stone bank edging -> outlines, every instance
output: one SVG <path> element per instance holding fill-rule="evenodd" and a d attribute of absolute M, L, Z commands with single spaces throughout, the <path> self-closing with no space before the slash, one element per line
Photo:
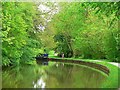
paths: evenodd
<path fill-rule="evenodd" d="M 50 61 L 60 62 L 71 63 L 79 64 L 88 66 L 99 70 L 103 72 L 108 75 L 109 75 L 110 71 L 106 66 L 99 64 L 98 64 L 94 62 L 89 62 L 77 60 L 68 60 L 66 59 L 62 60 L 64 59 L 59 59 L 51 58 Z"/>

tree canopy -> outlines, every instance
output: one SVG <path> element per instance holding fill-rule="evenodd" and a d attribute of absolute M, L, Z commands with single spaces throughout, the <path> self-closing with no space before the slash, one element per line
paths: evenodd
<path fill-rule="evenodd" d="M 104 2 L 98 3 L 99 2 L 93 3 L 84 3 L 80 2 L 72 3 L 74 2 L 70 3 L 60 3 L 61 7 L 62 7 L 60 12 L 55 16 L 50 24 L 53 30 L 53 26 L 55 31 L 56 29 L 55 41 L 57 38 L 58 45 L 57 49 L 62 52 L 66 52 L 65 53 L 67 57 L 71 56 L 78 57 L 86 58 L 99 59 L 108 59 L 114 61 L 118 61 L 119 59 L 119 50 L 120 46 L 118 45 L 119 43 L 119 38 L 118 33 L 119 33 L 118 28 L 118 24 L 119 16 L 118 18 L 119 9 L 119 5 L 118 7 L 119 2 L 115 2 L 109 3 L 110 2 L 102 3 Z M 109 8 L 104 8 L 107 7 Z"/>
<path fill-rule="evenodd" d="M 67 2 L 53 3 L 51 2 L 45 3 L 23 2 L 2 2 L 2 30 L 0 34 L 2 37 L 2 54 L 3 60 L 2 62 L 3 66 L 12 65 L 17 65 L 21 64 L 28 63 L 28 64 L 34 60 L 35 55 L 39 53 L 43 49 L 47 49 L 48 51 L 55 50 L 59 53 L 64 53 L 66 58 L 67 57 L 87 58 L 96 59 L 107 59 L 111 61 L 113 61 L 120 62 L 120 31 L 118 28 L 118 20 L 120 19 L 119 15 L 120 11 L 120 7 L 119 2 Z M 40 12 L 40 8 L 43 7 L 43 6 L 47 8 L 47 11 L 41 10 Z"/>
<path fill-rule="evenodd" d="M 2 38 L 2 53 L 3 59 L 2 64 L 6 66 L 7 65 L 13 64 L 14 65 L 19 65 L 21 63 L 26 63 L 32 59 L 32 57 L 36 55 L 36 52 L 34 52 L 38 49 L 36 48 L 40 48 L 40 42 L 37 40 L 36 35 L 34 32 L 35 28 L 34 26 L 34 22 L 36 15 L 37 12 L 36 9 L 37 8 L 35 4 L 33 3 L 25 3 L 19 2 L 21 3 L 15 2 L 2 2 L 2 18 L 3 16 L 2 23 L 2 30 L 1 34 Z"/>

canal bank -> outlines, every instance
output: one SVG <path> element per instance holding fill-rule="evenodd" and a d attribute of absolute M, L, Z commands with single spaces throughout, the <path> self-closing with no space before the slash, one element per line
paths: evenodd
<path fill-rule="evenodd" d="M 102 86 L 102 88 L 119 88 L 120 86 L 119 82 L 120 80 L 120 71 L 119 64 L 113 62 L 109 62 L 105 60 L 100 60 L 86 59 L 72 58 L 64 58 L 66 60 L 76 60 L 88 62 L 92 62 L 98 64 L 106 66 L 110 71 L 110 73 L 106 81 Z M 62 58 L 55 57 L 51 57 L 53 58 L 62 59 Z"/>

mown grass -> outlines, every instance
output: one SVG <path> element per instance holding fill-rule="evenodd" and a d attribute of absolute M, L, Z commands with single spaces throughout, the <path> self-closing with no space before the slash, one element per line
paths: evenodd
<path fill-rule="evenodd" d="M 120 82 L 119 84 L 120 78 L 120 68 L 116 67 L 118 66 L 113 65 L 108 62 L 106 61 L 108 60 L 100 60 L 100 62 L 99 62 L 95 60 L 90 59 L 86 59 L 72 58 L 62 58 L 51 56 L 51 58 L 63 59 L 70 60 L 80 60 L 88 62 L 92 62 L 106 66 L 108 68 L 109 68 L 110 71 L 109 75 L 105 81 L 102 85 L 101 88 L 110 88 L 108 89 L 114 88 L 111 90 L 117 90 L 115 89 L 120 88 Z"/>
<path fill-rule="evenodd" d="M 120 87 L 120 83 L 119 82 L 120 78 L 119 74 L 120 76 L 120 68 L 117 67 L 117 66 L 110 64 L 109 63 L 105 61 L 104 63 L 104 61 L 100 62 L 97 62 L 90 60 L 90 62 L 95 62 L 95 63 L 103 65 L 107 67 L 107 69 L 108 67 L 110 71 L 109 75 L 104 83 L 103 83 L 101 88 L 116 88 Z M 87 61 L 89 61 L 88 59 Z"/>

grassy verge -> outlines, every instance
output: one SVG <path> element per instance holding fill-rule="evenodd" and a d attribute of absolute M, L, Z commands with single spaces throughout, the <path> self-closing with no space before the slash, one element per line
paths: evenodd
<path fill-rule="evenodd" d="M 117 67 L 117 66 L 110 64 L 109 63 L 105 61 L 99 62 L 97 62 L 93 61 L 95 63 L 103 65 L 109 68 L 110 72 L 109 76 L 108 77 L 104 83 L 103 82 L 102 88 L 116 88 L 120 87 L 120 82 L 119 84 L 120 79 L 120 75 L 119 77 L 120 73 L 120 68 Z M 92 62 L 92 61 L 92 60 L 89 61 L 91 62 Z M 88 61 L 90 60 L 88 60 L 86 60 Z"/>
<path fill-rule="evenodd" d="M 107 78 L 103 84 L 102 84 L 101 88 L 116 88 L 120 87 L 120 82 L 119 84 L 120 78 L 120 68 L 117 67 L 117 66 L 110 64 L 105 60 L 101 60 L 101 62 L 96 62 L 96 60 L 89 59 L 85 59 L 73 58 L 65 58 L 63 59 L 70 60 L 80 60 L 88 62 L 92 62 L 103 65 L 109 68 L 110 72 L 109 76 Z M 55 58 L 60 59 L 62 58 L 56 57 L 52 57 L 54 56 L 50 57 L 51 58 Z"/>

